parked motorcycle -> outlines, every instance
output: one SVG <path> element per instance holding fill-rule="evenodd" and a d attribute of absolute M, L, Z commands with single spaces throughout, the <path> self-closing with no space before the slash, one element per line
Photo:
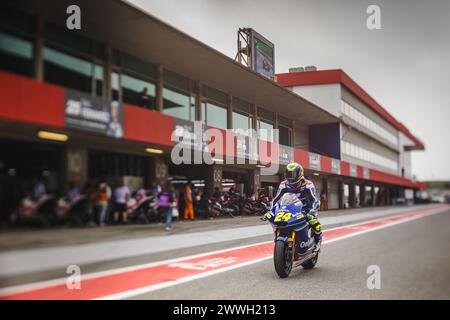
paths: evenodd
<path fill-rule="evenodd" d="M 87 197 L 84 195 L 79 195 L 71 199 L 64 197 L 58 199 L 55 210 L 56 212 L 56 218 L 57 222 L 62 223 L 69 223 L 75 225 L 84 225 L 89 222 L 90 218 L 88 213 L 87 204 Z"/>
<path fill-rule="evenodd" d="M 222 202 L 217 200 L 218 199 L 213 199 L 211 202 L 210 206 L 210 210 L 213 217 L 217 217 L 227 215 L 233 218 L 236 213 L 236 208 L 222 205 Z"/>
<path fill-rule="evenodd" d="M 33 199 L 32 197 L 26 197 L 21 200 L 19 208 L 12 213 L 11 218 L 11 222 L 14 224 L 36 224 L 40 225 L 47 226 L 51 225 L 54 221 L 55 217 L 54 212 L 54 203 L 55 197 L 50 194 L 45 194 L 37 199 Z"/>
<path fill-rule="evenodd" d="M 157 204 L 156 197 L 143 194 L 137 193 L 135 197 L 129 199 L 127 206 L 128 219 L 133 222 L 140 223 L 148 224 L 154 222 L 159 222 L 160 218 L 157 208 Z"/>
<path fill-rule="evenodd" d="M 275 233 L 274 262 L 275 270 L 280 278 L 284 278 L 288 277 L 293 267 L 301 266 L 306 269 L 314 268 L 318 260 L 319 252 L 312 252 L 315 245 L 314 238 L 314 234 L 307 220 L 306 216 L 302 211 L 303 204 L 295 194 L 285 194 L 278 204 L 270 211 L 265 214 L 263 220 L 268 220 L 271 224 Z"/>
<path fill-rule="evenodd" d="M 253 214 L 256 216 L 260 216 L 270 210 L 271 205 L 271 201 L 265 198 L 259 198 L 255 203 L 253 207 Z"/>

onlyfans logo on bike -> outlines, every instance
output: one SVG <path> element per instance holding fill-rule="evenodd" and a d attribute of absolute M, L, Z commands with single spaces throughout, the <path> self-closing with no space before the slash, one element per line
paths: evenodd
<path fill-rule="evenodd" d="M 310 238 L 309 240 L 305 242 L 302 242 L 298 245 L 300 245 L 300 249 L 301 248 L 309 247 L 312 243 L 314 240 L 314 238 Z"/>

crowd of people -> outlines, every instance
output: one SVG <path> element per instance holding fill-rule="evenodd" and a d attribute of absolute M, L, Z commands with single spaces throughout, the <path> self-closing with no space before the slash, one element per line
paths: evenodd
<path fill-rule="evenodd" d="M 172 221 L 176 219 L 182 221 L 193 221 L 197 219 L 211 219 L 224 215 L 253 214 L 253 205 L 258 197 L 254 194 L 242 195 L 233 187 L 225 192 L 216 187 L 210 195 L 206 190 L 194 187 L 189 181 L 183 185 L 175 185 L 168 181 L 153 183 L 151 187 L 131 191 L 122 181 L 109 182 L 105 179 L 87 182 L 82 188 L 73 182 L 69 182 L 68 193 L 59 198 L 47 193 L 46 187 L 43 180 L 36 181 L 29 195 L 22 200 L 17 210 L 12 213 L 11 221 L 18 224 L 25 224 L 31 221 L 42 219 L 45 225 L 60 225 L 58 224 L 97 226 L 132 223 L 142 221 L 146 223 L 157 222 L 163 222 L 167 231 L 172 230 Z M 260 193 L 260 198 L 268 203 L 272 200 Z"/>

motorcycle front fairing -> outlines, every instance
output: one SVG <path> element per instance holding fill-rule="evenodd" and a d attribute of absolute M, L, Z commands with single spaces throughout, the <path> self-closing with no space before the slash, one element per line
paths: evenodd
<path fill-rule="evenodd" d="M 266 214 L 265 217 L 271 224 L 275 233 L 275 241 L 283 241 L 289 244 L 290 247 L 295 246 L 295 253 L 300 254 L 306 253 L 313 243 L 313 239 L 310 234 L 309 226 L 305 215 L 302 211 L 302 203 L 299 201 L 284 205 L 277 205 L 273 207 L 271 211 Z"/>

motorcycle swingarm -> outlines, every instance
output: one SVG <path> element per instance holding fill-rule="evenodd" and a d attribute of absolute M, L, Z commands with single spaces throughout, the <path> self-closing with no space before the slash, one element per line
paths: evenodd
<path fill-rule="evenodd" d="M 314 252 L 311 252 L 299 260 L 294 260 L 294 264 L 293 266 L 294 268 L 300 266 L 305 262 L 313 258 L 318 254 Z"/>

